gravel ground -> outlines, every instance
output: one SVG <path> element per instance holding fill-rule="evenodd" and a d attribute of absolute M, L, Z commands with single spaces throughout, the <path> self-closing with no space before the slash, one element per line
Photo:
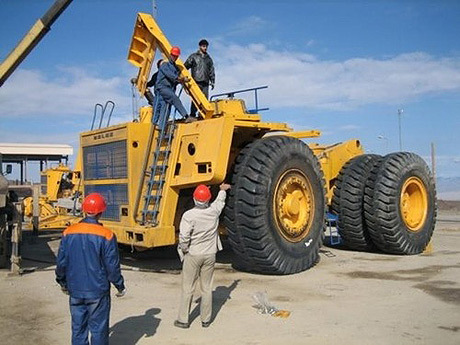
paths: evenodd
<path fill-rule="evenodd" d="M 349 251 L 339 246 L 322 246 L 321 261 L 308 271 L 290 276 L 267 276 L 238 272 L 231 267 L 232 253 L 227 249 L 219 255 L 214 284 L 214 321 L 207 330 L 201 327 L 197 304 L 193 303 L 192 324 L 189 330 L 174 328 L 173 323 L 177 314 L 180 289 L 180 265 L 173 248 L 160 249 L 136 254 L 123 253 L 123 270 L 129 293 L 122 299 L 112 298 L 110 343 L 123 345 L 136 344 L 201 344 L 205 343 L 236 344 L 460 344 L 460 214 L 456 212 L 440 214 L 433 240 L 433 252 L 415 256 L 400 256 Z M 1 344 L 70 344 L 70 317 L 68 309 L 68 298 L 62 294 L 54 280 L 54 254 L 59 244 L 59 232 L 42 233 L 35 241 L 29 236 L 25 236 L 23 249 L 24 267 L 36 269 L 19 277 L 10 277 L 7 270 L 0 270 L 0 324 Z M 252 296 L 257 292 L 266 292 L 272 305 L 291 312 L 290 316 L 284 319 L 257 313 Z"/>

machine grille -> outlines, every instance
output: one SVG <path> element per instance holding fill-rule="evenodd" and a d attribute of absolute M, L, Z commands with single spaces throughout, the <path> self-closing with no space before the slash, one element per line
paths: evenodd
<path fill-rule="evenodd" d="M 126 178 L 127 176 L 127 157 L 126 140 L 119 141 L 108 143 L 85 147 L 83 149 L 84 171 L 84 176 L 85 180 L 117 179 Z"/>
<path fill-rule="evenodd" d="M 106 184 L 102 185 L 85 185 L 85 195 L 92 193 L 98 193 L 102 195 L 106 200 L 107 204 L 107 210 L 103 213 L 102 218 L 107 220 L 118 221 L 120 220 L 120 205 L 128 205 L 128 191 L 127 184 Z"/>

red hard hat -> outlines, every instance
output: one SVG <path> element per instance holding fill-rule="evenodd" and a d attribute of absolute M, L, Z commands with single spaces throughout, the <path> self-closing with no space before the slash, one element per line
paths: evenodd
<path fill-rule="evenodd" d="M 107 207 L 106 202 L 103 196 L 97 193 L 91 193 L 85 198 L 82 204 L 82 210 L 86 213 L 93 214 L 97 214 L 101 213 L 105 211 Z"/>
<path fill-rule="evenodd" d="M 208 202 L 211 198 L 211 193 L 208 187 L 202 184 L 197 186 L 193 194 L 193 197 L 196 201 L 204 203 Z"/>
<path fill-rule="evenodd" d="M 173 46 L 171 49 L 170 54 L 174 56 L 179 56 L 181 53 L 180 48 L 176 46 Z"/>

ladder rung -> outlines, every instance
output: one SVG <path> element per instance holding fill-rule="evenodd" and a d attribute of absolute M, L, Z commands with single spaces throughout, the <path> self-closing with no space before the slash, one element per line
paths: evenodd
<path fill-rule="evenodd" d="M 171 150 L 163 150 L 156 152 L 155 150 L 154 154 L 159 156 L 164 155 L 169 155 L 171 152 Z"/>
<path fill-rule="evenodd" d="M 160 212 L 157 210 L 143 210 L 142 213 L 147 214 L 151 214 Z"/>
<path fill-rule="evenodd" d="M 156 170 L 155 171 L 155 175 L 161 175 L 162 173 L 163 172 L 159 170 L 164 167 L 165 169 L 164 168 L 165 172 L 168 167 L 168 165 L 158 165 Z"/>
<path fill-rule="evenodd" d="M 164 178 L 166 172 L 169 167 L 168 162 L 171 152 L 171 142 L 174 137 L 174 133 L 176 126 L 173 120 L 165 125 L 163 129 L 157 126 L 158 134 L 156 139 L 157 143 L 157 147 L 153 153 L 153 164 L 149 167 L 149 171 L 145 172 L 149 179 L 147 185 L 148 195 L 143 196 L 144 202 L 144 209 L 142 210 L 143 220 L 144 223 L 157 223 L 157 217 L 159 213 L 160 202 L 162 198 L 163 187 L 166 182 Z"/>
<path fill-rule="evenodd" d="M 162 195 L 160 194 L 156 194 L 154 195 L 150 195 L 144 196 L 144 199 L 148 202 L 150 203 L 152 201 L 156 201 L 154 202 L 158 201 L 153 199 L 161 199 L 162 197 Z"/>
<path fill-rule="evenodd" d="M 156 185 L 160 185 L 161 181 L 163 183 L 166 181 L 164 180 L 152 180 L 147 182 L 149 183 L 147 184 L 155 186 Z"/>

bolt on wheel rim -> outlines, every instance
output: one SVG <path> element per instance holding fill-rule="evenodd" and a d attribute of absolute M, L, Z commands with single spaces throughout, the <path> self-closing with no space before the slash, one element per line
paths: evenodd
<path fill-rule="evenodd" d="M 410 231 L 416 232 L 420 230 L 424 224 L 427 216 L 428 198 L 427 191 L 422 181 L 417 177 L 411 177 L 406 180 L 401 189 L 400 202 L 400 208 L 403 221 Z"/>
<path fill-rule="evenodd" d="M 280 234 L 287 240 L 291 242 L 298 242 L 305 238 L 309 231 L 314 214 L 314 197 L 310 183 L 304 174 L 298 170 L 289 170 L 280 178 L 275 190 L 273 202 L 273 208 L 276 221 Z"/>

